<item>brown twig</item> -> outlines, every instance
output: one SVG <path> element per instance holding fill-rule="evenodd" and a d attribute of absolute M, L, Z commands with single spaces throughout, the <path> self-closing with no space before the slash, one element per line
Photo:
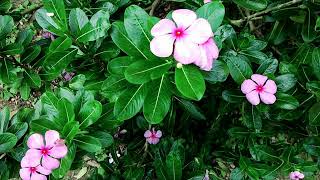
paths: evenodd
<path fill-rule="evenodd" d="M 154 12 L 156 8 L 161 1 L 162 0 L 156 0 L 152 3 L 151 7 L 151 11 L 150 9 L 149 15 L 152 15 L 150 16 L 154 15 Z"/>

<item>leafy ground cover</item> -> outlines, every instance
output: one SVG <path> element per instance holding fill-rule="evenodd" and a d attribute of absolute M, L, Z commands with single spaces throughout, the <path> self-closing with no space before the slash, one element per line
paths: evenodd
<path fill-rule="evenodd" d="M 20 178 L 25 179 L 147 179 L 172 180 L 187 179 L 192 180 L 225 179 L 317 179 L 319 174 L 320 139 L 317 128 L 320 124 L 320 54 L 319 43 L 320 17 L 320 2 L 316 0 L 229 0 L 217 1 L 187 0 L 62 0 L 22 1 L 0 0 L 0 179 Z"/>

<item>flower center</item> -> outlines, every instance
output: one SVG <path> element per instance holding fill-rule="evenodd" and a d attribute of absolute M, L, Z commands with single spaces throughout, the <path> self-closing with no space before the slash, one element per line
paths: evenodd
<path fill-rule="evenodd" d="M 178 30 L 177 28 L 174 32 L 175 37 L 177 38 L 182 37 L 184 33 L 183 29 L 178 28 Z"/>
<path fill-rule="evenodd" d="M 35 173 L 37 169 L 35 168 L 37 167 L 30 167 L 29 169 L 31 173 Z"/>
<path fill-rule="evenodd" d="M 47 148 L 42 148 L 41 150 L 41 154 L 44 155 L 48 155 L 49 151 L 49 149 Z"/>
<path fill-rule="evenodd" d="M 259 86 L 256 86 L 256 92 L 257 90 L 260 94 L 264 89 L 265 88 L 261 85 L 257 85 Z"/>

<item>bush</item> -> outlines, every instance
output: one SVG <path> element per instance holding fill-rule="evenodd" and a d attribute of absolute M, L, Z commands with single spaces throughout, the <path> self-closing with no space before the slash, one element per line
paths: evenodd
<path fill-rule="evenodd" d="M 18 4 L 9 0 L 2 0 L 0 10 L 0 94 L 3 104 L 18 100 L 19 107 L 3 107 L 0 113 L 0 179 L 18 178 L 29 179 L 45 178 L 56 179 L 82 178 L 87 179 L 155 179 L 163 180 L 232 179 L 317 179 L 320 152 L 320 141 L 317 128 L 320 124 L 320 50 L 319 46 L 320 8 L 318 0 L 262 0 L 258 1 L 234 0 L 217 1 L 187 0 L 154 1 L 144 0 L 70 0 L 66 1 L 50 0 Z"/>

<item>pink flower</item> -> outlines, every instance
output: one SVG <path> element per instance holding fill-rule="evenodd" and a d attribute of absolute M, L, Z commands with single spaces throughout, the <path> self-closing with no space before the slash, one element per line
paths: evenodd
<path fill-rule="evenodd" d="M 162 132 L 160 130 L 156 131 L 155 132 L 154 128 L 150 131 L 151 130 L 147 130 L 144 134 L 144 138 L 145 137 L 147 142 L 150 144 L 157 144 L 159 141 L 162 135 Z"/>
<path fill-rule="evenodd" d="M 210 0 L 204 0 L 204 3 L 210 3 L 212 1 Z"/>
<path fill-rule="evenodd" d="M 248 101 L 253 105 L 258 105 L 260 102 L 260 98 L 263 103 L 268 104 L 273 104 L 276 100 L 276 98 L 274 94 L 277 92 L 277 87 L 274 81 L 272 80 L 268 80 L 267 76 L 265 76 L 257 74 L 253 74 L 250 79 L 244 81 L 241 86 L 241 91 L 245 94 Z"/>
<path fill-rule="evenodd" d="M 219 50 L 214 41 L 212 38 L 210 38 L 204 43 L 199 45 L 200 49 L 200 58 L 195 61 L 194 64 L 201 68 L 202 70 L 209 71 L 212 69 L 213 60 L 217 59 L 219 54 Z"/>
<path fill-rule="evenodd" d="M 49 175 L 51 172 L 51 170 L 48 170 L 39 164 L 36 166 L 34 166 L 30 165 L 30 162 L 32 162 L 32 159 L 28 159 L 28 157 L 26 156 L 22 159 L 21 164 L 21 168 L 19 173 L 22 180 L 45 180 L 47 179 L 46 175 Z"/>
<path fill-rule="evenodd" d="M 50 130 L 45 133 L 45 143 L 44 145 L 44 140 L 42 135 L 40 134 L 34 134 L 30 136 L 27 142 L 27 144 L 30 149 L 27 151 L 25 156 L 29 159 L 30 159 L 30 165 L 31 167 L 35 167 L 39 165 L 40 164 L 45 168 L 49 170 L 52 170 L 58 168 L 60 163 L 58 159 L 62 158 L 66 155 L 68 151 L 67 147 L 64 143 L 64 140 L 60 139 L 59 133 L 58 132 L 53 130 Z"/>
<path fill-rule="evenodd" d="M 289 176 L 291 180 L 299 180 L 304 178 L 304 174 L 303 174 L 298 171 L 293 171 L 295 172 L 291 172 Z"/>
<path fill-rule="evenodd" d="M 173 21 L 168 19 L 162 19 L 152 28 L 151 33 L 154 38 L 150 44 L 150 48 L 153 54 L 159 57 L 169 57 L 173 53 L 176 60 L 182 64 L 189 64 L 199 60 L 200 54 L 200 49 L 199 44 L 205 43 L 213 34 L 211 27 L 207 20 L 201 18 L 197 19 L 197 15 L 193 11 L 185 9 L 181 9 L 173 11 L 172 16 Z"/>

